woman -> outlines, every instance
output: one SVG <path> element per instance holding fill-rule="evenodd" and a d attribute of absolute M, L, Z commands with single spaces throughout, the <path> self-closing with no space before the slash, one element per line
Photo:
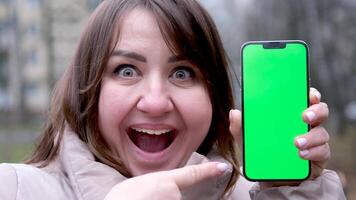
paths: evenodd
<path fill-rule="evenodd" d="M 77 199 L 230 199 L 272 199 L 289 197 L 294 198 L 321 198 L 344 199 L 341 185 L 334 172 L 323 170 L 330 153 L 328 146 L 328 133 L 318 125 L 327 118 L 328 112 L 326 105 L 320 102 L 320 94 L 314 89 L 311 93 L 311 105 L 303 115 L 305 121 L 316 127 L 296 140 L 296 145 L 303 154 L 304 158 L 313 161 L 312 179 L 301 183 L 295 183 L 290 188 L 279 183 L 272 184 L 261 183 L 254 186 L 239 175 L 239 163 L 236 157 L 235 143 L 240 143 L 240 113 L 236 110 L 229 111 L 234 105 L 225 53 L 214 24 L 207 13 L 197 2 L 189 0 L 106 0 L 94 11 L 82 36 L 73 61 L 59 82 L 53 96 L 50 117 L 37 149 L 27 165 L 19 164 L 3 164 L 0 168 L 2 186 L 0 192 L 1 199 Z"/>

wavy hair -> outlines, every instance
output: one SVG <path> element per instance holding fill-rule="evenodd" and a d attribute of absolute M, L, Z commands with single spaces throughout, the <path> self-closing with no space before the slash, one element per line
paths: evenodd
<path fill-rule="evenodd" d="M 195 0 L 104 0 L 96 9 L 91 16 L 82 34 L 72 62 L 58 82 L 54 90 L 50 107 L 49 116 L 33 155 L 27 163 L 37 163 L 41 167 L 47 166 L 58 154 L 65 127 L 69 126 L 79 137 L 83 141 L 88 144 L 90 150 L 98 161 L 112 167 L 127 177 L 131 176 L 120 159 L 113 156 L 101 135 L 98 126 L 98 102 L 102 77 L 109 58 L 114 50 L 114 46 L 120 37 L 120 25 L 126 14 L 136 7 L 144 8 L 152 12 L 155 17 L 166 44 L 174 54 L 181 56 L 198 66 L 203 74 L 205 83 L 208 90 L 213 109 L 212 121 L 206 138 L 198 148 L 197 152 L 204 155 L 208 154 L 213 148 L 217 150 L 219 154 L 231 163 L 233 167 L 233 172 L 225 192 L 229 191 L 236 182 L 239 175 L 239 163 L 237 157 L 234 140 L 229 130 L 229 111 L 234 105 L 228 60 L 216 27 L 213 21 L 205 9 Z"/>

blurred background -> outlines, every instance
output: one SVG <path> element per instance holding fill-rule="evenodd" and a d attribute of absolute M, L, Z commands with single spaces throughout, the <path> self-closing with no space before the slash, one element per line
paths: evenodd
<path fill-rule="evenodd" d="M 336 170 L 344 182 L 345 189 L 350 199 L 356 199 L 356 128 L 356 0 L 350 0 L 301 0 L 297 1 L 289 0 L 266 0 L 262 1 L 252 0 L 199 0 L 211 14 L 219 29 L 227 51 L 237 75 L 239 77 L 240 47 L 244 42 L 251 40 L 298 39 L 306 41 L 310 48 L 311 86 L 317 88 L 322 94 L 322 100 L 328 103 L 330 111 L 330 117 L 324 125 L 328 130 L 331 136 L 332 158 L 328 164 L 328 168 Z M 0 162 L 22 162 L 31 154 L 37 137 L 45 120 L 51 93 L 53 86 L 70 62 L 81 32 L 90 14 L 100 2 L 100 0 L 0 0 Z M 239 78 L 234 83 L 239 107 Z"/>

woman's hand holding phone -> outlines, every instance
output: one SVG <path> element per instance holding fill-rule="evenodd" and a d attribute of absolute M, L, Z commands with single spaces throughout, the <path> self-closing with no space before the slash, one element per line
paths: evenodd
<path fill-rule="evenodd" d="M 299 150 L 299 154 L 301 158 L 311 161 L 311 175 L 309 179 L 314 179 L 320 176 L 326 164 L 330 157 L 330 150 L 328 142 L 329 140 L 329 135 L 327 131 L 320 125 L 327 119 L 329 112 L 327 104 L 321 102 L 321 96 L 319 92 L 315 89 L 311 87 L 309 96 L 310 102 L 310 106 L 302 113 L 302 117 L 305 122 L 312 126 L 311 130 L 307 133 L 303 135 L 298 136 L 295 140 L 295 145 Z M 241 112 L 238 110 L 230 110 L 230 131 L 238 145 L 242 148 L 241 120 Z M 282 186 L 289 185 L 296 185 L 301 182 L 264 182 L 260 183 L 261 189 L 272 187 Z"/>
<path fill-rule="evenodd" d="M 311 160 L 312 168 L 310 179 L 314 179 L 320 175 L 330 157 L 330 148 L 328 143 L 329 139 L 329 134 L 321 125 L 328 117 L 329 112 L 327 104 L 320 101 L 321 97 L 320 93 L 316 89 L 312 88 L 310 90 L 310 106 L 307 110 L 303 112 L 303 120 L 310 125 L 312 128 L 307 134 L 296 137 L 295 144 L 299 150 L 299 153 L 302 158 L 309 160 Z"/>

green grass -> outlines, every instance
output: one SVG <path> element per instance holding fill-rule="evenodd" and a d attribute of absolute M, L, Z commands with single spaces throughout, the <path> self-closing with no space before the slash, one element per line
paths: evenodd
<path fill-rule="evenodd" d="M 0 136 L 9 141 L 0 141 L 0 163 L 4 162 L 11 163 L 19 163 L 23 162 L 30 157 L 35 147 L 35 141 L 37 136 L 41 129 L 41 125 L 34 123 L 27 123 L 25 124 L 0 124 Z M 27 140 L 17 140 L 18 138 L 24 136 L 22 135 L 27 133 L 31 134 Z"/>
<path fill-rule="evenodd" d="M 34 149 L 35 145 L 32 143 L 27 143 L 23 144 L 1 144 L 0 149 L 0 163 L 4 162 L 11 163 L 19 163 L 23 162 L 30 157 Z"/>

